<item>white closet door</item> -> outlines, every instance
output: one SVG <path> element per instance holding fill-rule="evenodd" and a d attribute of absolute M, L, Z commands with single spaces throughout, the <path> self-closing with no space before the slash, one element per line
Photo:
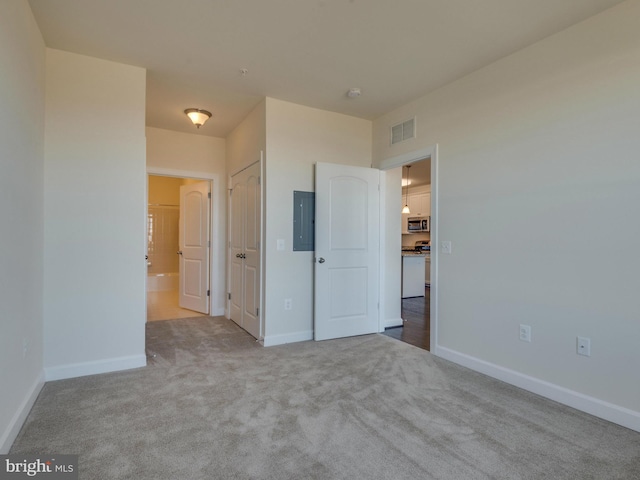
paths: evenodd
<path fill-rule="evenodd" d="M 230 310 L 231 319 L 254 337 L 259 339 L 262 334 L 260 316 L 260 297 L 261 259 L 260 252 L 261 230 L 261 203 L 260 164 L 257 163 L 232 177 L 230 204 L 230 283 L 231 287 Z"/>

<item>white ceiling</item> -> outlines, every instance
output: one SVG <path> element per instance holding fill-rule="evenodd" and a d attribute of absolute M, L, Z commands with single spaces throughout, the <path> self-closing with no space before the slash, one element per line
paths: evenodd
<path fill-rule="evenodd" d="M 623 1 L 619 0 L 29 0 L 42 34 L 49 47 L 147 68 L 147 125 L 166 129 L 224 137 L 266 96 L 371 120 L 462 76 Z M 197 132 L 182 111 L 191 107 L 211 110 L 213 117 Z M 345 94 L 350 87 L 361 87 L 362 97 L 351 99 Z M 245 77 L 240 74 L 242 68 L 249 70 Z"/>

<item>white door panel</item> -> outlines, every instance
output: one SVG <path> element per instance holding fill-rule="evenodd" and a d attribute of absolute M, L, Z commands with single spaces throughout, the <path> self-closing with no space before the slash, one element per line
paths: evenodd
<path fill-rule="evenodd" d="M 314 339 L 319 340 L 378 332 L 379 262 L 379 170 L 332 164 L 318 163 L 316 167 L 315 282 L 315 318 Z"/>
<path fill-rule="evenodd" d="M 232 320 L 257 339 L 262 335 L 259 309 L 260 305 L 260 252 L 261 216 L 260 167 L 258 163 L 232 177 L 230 208 L 230 282 L 231 286 L 230 315 Z"/>
<path fill-rule="evenodd" d="M 208 292 L 209 288 L 209 250 L 208 243 L 209 221 L 209 182 L 204 181 L 180 187 L 180 208 L 179 241 L 180 255 L 179 272 L 179 303 L 181 307 L 202 313 L 209 314 Z"/>

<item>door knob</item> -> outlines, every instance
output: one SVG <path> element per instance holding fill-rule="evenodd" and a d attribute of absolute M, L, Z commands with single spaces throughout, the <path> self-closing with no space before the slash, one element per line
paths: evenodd
<path fill-rule="evenodd" d="M 179 250 L 180 251 L 175 252 L 178 254 L 181 255 L 183 254 L 183 252 Z"/>
<path fill-rule="evenodd" d="M 322 257 L 321 256 L 318 260 L 318 263 L 325 263 L 325 259 Z"/>
<path fill-rule="evenodd" d="M 243 258 L 240 256 L 242 255 L 238 253 L 238 254 L 235 255 L 236 258 Z"/>

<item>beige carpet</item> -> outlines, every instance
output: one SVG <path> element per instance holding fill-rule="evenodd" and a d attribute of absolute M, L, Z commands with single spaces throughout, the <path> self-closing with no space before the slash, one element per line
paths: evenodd
<path fill-rule="evenodd" d="M 309 342 L 262 349 L 252 338 L 226 319 L 205 317 L 149 323 L 147 327 L 149 366 L 143 369 L 46 383 L 10 453 L 78 453 L 81 479 L 424 479 L 640 479 L 640 434 L 560 405 L 434 357 L 430 353 L 379 334 L 322 342 Z"/>

